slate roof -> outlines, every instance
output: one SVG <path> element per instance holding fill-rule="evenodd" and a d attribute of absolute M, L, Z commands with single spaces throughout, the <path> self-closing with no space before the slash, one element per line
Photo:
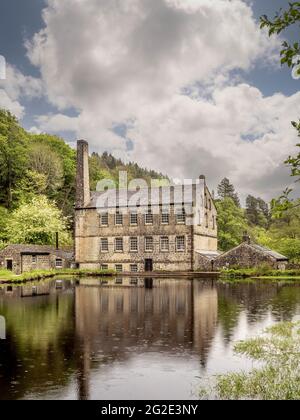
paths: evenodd
<path fill-rule="evenodd" d="M 219 257 L 222 253 L 218 251 L 208 251 L 196 250 L 195 252 L 211 260 L 213 260 Z"/>
<path fill-rule="evenodd" d="M 251 243 L 250 246 L 254 248 L 256 250 L 270 256 L 278 261 L 287 261 L 288 259 L 287 257 L 281 254 L 266 247 L 264 247 L 260 245 Z"/>
<path fill-rule="evenodd" d="M 50 254 L 55 255 L 59 258 L 61 258 L 67 260 L 72 260 L 74 256 L 73 252 L 60 249 L 57 250 L 55 247 L 39 245 L 26 245 L 19 244 L 15 245 L 8 245 L 3 251 L 5 250 L 6 252 L 10 250 L 18 253 L 26 255 L 27 254 L 31 255 L 34 254 Z M 0 254 L 1 256 L 1 251 Z"/>
<path fill-rule="evenodd" d="M 100 207 L 99 206 L 98 200 L 105 195 L 109 198 L 109 201 L 114 204 L 112 205 L 105 206 L 106 208 L 119 206 L 120 207 L 126 207 L 130 205 L 130 201 L 136 193 L 140 194 L 144 202 L 147 202 L 147 205 L 160 205 L 175 204 L 182 205 L 183 203 L 188 204 L 192 204 L 196 201 L 197 186 L 200 192 L 201 184 L 195 184 L 191 185 L 182 185 L 167 187 L 158 187 L 136 190 L 127 190 L 127 196 L 127 201 L 124 202 L 120 195 L 120 191 L 124 193 L 126 190 L 119 190 L 113 189 L 101 192 L 91 192 L 91 200 L 87 207 L 92 209 Z M 166 193 L 169 188 L 170 194 Z M 164 197 L 160 196 L 163 191 Z M 131 205 L 136 205 L 136 202 Z"/>
<path fill-rule="evenodd" d="M 246 246 L 251 247 L 254 251 L 262 253 L 276 260 L 277 261 L 289 261 L 289 259 L 285 256 L 279 253 L 268 248 L 254 243 L 242 242 L 241 244 L 232 249 L 221 254 L 222 257 L 226 255 L 231 253 L 231 252 L 236 250 L 243 246 Z"/>

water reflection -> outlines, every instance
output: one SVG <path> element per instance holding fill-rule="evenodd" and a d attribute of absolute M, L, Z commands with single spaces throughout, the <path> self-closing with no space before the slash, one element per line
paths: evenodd
<path fill-rule="evenodd" d="M 137 398 L 187 399 L 193 397 L 201 378 L 218 372 L 246 367 L 245 360 L 236 358 L 232 353 L 232 341 L 257 332 L 265 326 L 277 321 L 294 319 L 300 315 L 300 287 L 296 285 L 281 285 L 266 283 L 223 284 L 214 280 L 134 279 L 124 278 L 109 282 L 103 279 L 89 279 L 53 281 L 19 287 L 4 287 L 0 289 L 0 314 L 7 320 L 7 341 L 0 341 L 0 399 L 38 398 L 117 399 Z"/>

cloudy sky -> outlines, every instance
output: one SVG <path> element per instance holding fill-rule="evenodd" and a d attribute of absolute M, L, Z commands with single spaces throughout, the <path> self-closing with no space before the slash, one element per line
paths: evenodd
<path fill-rule="evenodd" d="M 261 14 L 274 15 L 276 10 L 287 4 L 286 0 L 47 0 L 0 0 L 0 54 L 7 59 L 7 79 L 0 82 L 0 105 L 13 111 L 27 129 L 37 133 L 44 132 L 59 134 L 72 144 L 78 137 L 89 140 L 92 150 L 100 152 L 107 150 L 117 156 L 165 173 L 174 178 L 195 178 L 204 173 L 213 189 L 224 175 L 229 177 L 243 196 L 249 193 L 268 199 L 279 194 L 292 181 L 283 163 L 286 157 L 296 152 L 297 137 L 289 122 L 300 117 L 300 81 L 293 80 L 290 69 L 281 68 L 278 62 L 281 40 L 268 38 L 259 28 L 258 19 Z M 299 38 L 299 34 L 291 32 L 286 35 L 291 39 Z"/>

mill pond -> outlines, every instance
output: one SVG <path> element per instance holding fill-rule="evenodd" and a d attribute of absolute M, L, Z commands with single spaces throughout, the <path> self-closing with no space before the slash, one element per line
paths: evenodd
<path fill-rule="evenodd" d="M 213 380 L 215 374 L 251 369 L 254 363 L 232 352 L 235 342 L 261 333 L 266 327 L 281 321 L 300 320 L 300 283 L 275 283 L 264 281 L 228 283 L 211 279 L 125 279 L 107 280 L 99 278 L 79 279 L 67 278 L 17 286 L 1 286 L 0 291 L 0 315 L 6 319 L 6 340 L 0 340 L 0 399 L 146 399 L 198 399 L 201 387 L 205 386 Z"/>

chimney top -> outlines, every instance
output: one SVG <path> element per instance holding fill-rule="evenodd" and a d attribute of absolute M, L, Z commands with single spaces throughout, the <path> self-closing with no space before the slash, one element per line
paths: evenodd
<path fill-rule="evenodd" d="M 244 232 L 243 238 L 243 242 L 246 243 L 248 243 L 250 246 L 251 242 L 251 238 L 249 234 L 247 233 L 249 232 Z"/>
<path fill-rule="evenodd" d="M 206 179 L 205 175 L 200 175 L 199 179 L 201 180 L 205 180 Z"/>
<path fill-rule="evenodd" d="M 81 139 L 77 141 L 77 145 L 83 144 L 88 145 L 88 142 L 86 140 L 82 139 Z"/>

